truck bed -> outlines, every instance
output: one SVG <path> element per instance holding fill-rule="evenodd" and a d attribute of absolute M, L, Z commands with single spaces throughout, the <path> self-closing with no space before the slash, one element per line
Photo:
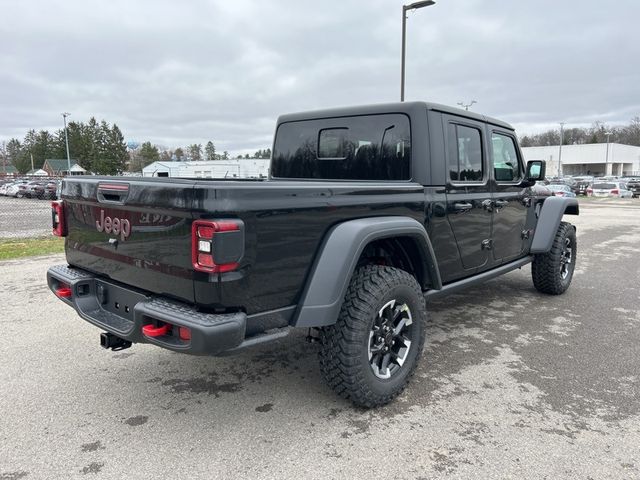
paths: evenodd
<path fill-rule="evenodd" d="M 242 308 L 249 315 L 295 305 L 316 251 L 328 228 L 344 220 L 379 215 L 404 215 L 424 222 L 424 188 L 420 184 L 408 182 L 327 182 L 276 180 L 262 181 L 236 181 L 195 179 L 98 177 L 65 179 L 61 195 L 65 205 L 68 234 L 65 248 L 69 264 L 143 290 L 194 304 L 203 309 L 212 311 Z M 212 274 L 194 271 L 191 259 L 191 223 L 197 219 L 219 219 L 232 218 L 242 220 L 245 230 L 244 255 L 236 272 Z M 130 224 L 129 234 L 103 231 L 106 218 Z"/>

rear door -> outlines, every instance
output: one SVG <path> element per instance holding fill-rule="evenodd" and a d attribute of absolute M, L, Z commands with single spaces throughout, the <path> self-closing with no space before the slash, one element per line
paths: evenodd
<path fill-rule="evenodd" d="M 446 194 L 447 200 L 447 216 L 455 238 L 463 268 L 460 277 L 472 274 L 477 270 L 487 266 L 489 259 L 491 232 L 491 195 L 487 165 L 487 149 L 484 124 L 473 120 L 449 115 L 443 115 L 447 164 Z"/>
<path fill-rule="evenodd" d="M 492 184 L 493 184 L 493 225 L 492 232 L 493 256 L 496 263 L 505 263 L 518 257 L 524 252 L 526 236 L 525 229 L 528 210 L 532 200 L 530 188 L 521 186 L 525 170 L 514 133 L 510 130 L 488 125 L 490 139 Z"/>
<path fill-rule="evenodd" d="M 67 261 L 71 264 L 138 288 L 192 302 L 194 298 L 193 275 L 191 260 L 191 229 L 194 181 L 173 179 L 165 181 L 81 179 L 65 181 L 62 196 L 64 203 L 68 234 L 65 245 Z"/>

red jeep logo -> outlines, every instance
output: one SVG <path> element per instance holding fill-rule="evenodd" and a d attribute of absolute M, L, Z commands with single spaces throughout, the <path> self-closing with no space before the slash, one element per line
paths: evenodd
<path fill-rule="evenodd" d="M 115 235 L 119 235 L 123 241 L 130 236 L 131 230 L 131 225 L 129 220 L 124 218 L 112 218 L 108 216 L 105 217 L 104 210 L 100 210 L 100 220 L 96 220 L 96 227 L 99 232 L 104 232 L 108 234 L 112 233 Z"/>

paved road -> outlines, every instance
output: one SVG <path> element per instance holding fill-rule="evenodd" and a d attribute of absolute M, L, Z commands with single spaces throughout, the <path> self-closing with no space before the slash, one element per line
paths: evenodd
<path fill-rule="evenodd" d="M 105 351 L 98 346 L 98 330 L 77 318 L 69 308 L 54 300 L 43 282 L 47 266 L 63 261 L 60 256 L 0 264 L 2 316 L 0 342 L 0 479 L 103 478 L 394 478 L 544 478 L 617 479 L 640 477 L 640 207 L 586 205 L 579 219 L 579 266 L 571 290 L 562 297 L 542 296 L 531 287 L 529 267 L 430 306 L 431 320 L 424 358 L 410 387 L 393 405 L 373 411 L 358 410 L 334 396 L 322 382 L 316 364 L 316 346 L 305 344 L 302 333 L 236 357 L 196 358 L 139 345 L 118 354 Z"/>
<path fill-rule="evenodd" d="M 15 198 L 0 196 L 0 238 L 24 238 L 45 236 L 51 234 L 51 201 L 47 200 L 20 198 Z"/>

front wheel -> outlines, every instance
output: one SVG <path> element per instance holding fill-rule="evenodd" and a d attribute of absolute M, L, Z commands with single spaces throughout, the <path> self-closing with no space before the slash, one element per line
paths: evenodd
<path fill-rule="evenodd" d="M 423 294 L 415 278 L 405 271 L 389 267 L 370 265 L 358 269 L 353 276 L 336 323 L 321 330 L 319 359 L 322 373 L 327 382 L 339 395 L 352 401 L 355 405 L 369 408 L 383 405 L 389 402 L 404 389 L 415 369 L 424 344 L 427 314 Z"/>
<path fill-rule="evenodd" d="M 532 277 L 535 288 L 540 292 L 553 295 L 558 295 L 564 293 L 570 286 L 575 268 L 577 251 L 577 242 L 575 228 L 570 224 L 566 222 L 561 222 L 553 242 L 551 250 L 547 253 L 535 255 L 532 265 Z"/>

